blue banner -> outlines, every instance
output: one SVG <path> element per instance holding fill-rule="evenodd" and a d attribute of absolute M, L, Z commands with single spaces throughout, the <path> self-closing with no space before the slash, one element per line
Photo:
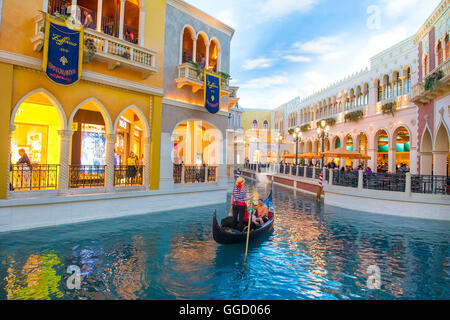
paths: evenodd
<path fill-rule="evenodd" d="M 213 114 L 217 113 L 220 109 L 221 85 L 221 80 L 220 76 L 205 71 L 205 106 L 208 111 Z"/>
<path fill-rule="evenodd" d="M 44 71 L 51 80 L 58 84 L 65 85 L 71 85 L 78 81 L 81 77 L 83 54 L 83 28 L 76 29 L 68 27 L 66 22 L 54 19 L 47 14 L 46 20 L 44 53 L 43 60 L 43 67 Z"/>

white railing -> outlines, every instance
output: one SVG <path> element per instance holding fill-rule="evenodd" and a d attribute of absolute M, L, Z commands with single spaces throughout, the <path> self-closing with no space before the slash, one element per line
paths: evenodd
<path fill-rule="evenodd" d="M 190 84 L 198 85 L 200 87 L 196 89 L 198 89 L 204 85 L 204 80 L 201 73 L 199 76 L 194 66 L 190 63 L 184 63 L 177 66 L 178 74 L 177 83 Z M 221 80 L 221 90 L 232 93 L 229 84 L 229 80 L 222 77 Z"/>

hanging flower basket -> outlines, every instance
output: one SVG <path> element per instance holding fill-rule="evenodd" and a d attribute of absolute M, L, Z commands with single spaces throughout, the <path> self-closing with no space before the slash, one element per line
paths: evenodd
<path fill-rule="evenodd" d="M 300 129 L 302 132 L 306 132 L 310 130 L 310 124 L 307 124 L 302 126 L 301 125 Z"/>
<path fill-rule="evenodd" d="M 330 127 L 336 124 L 336 119 L 334 118 L 326 118 L 328 119 L 324 119 L 326 123 L 326 125 L 330 126 Z M 317 127 L 320 127 L 321 125 L 322 119 L 320 122 L 319 120 L 316 124 Z"/>
<path fill-rule="evenodd" d="M 435 72 L 427 77 L 425 81 L 425 85 L 424 86 L 425 90 L 433 91 L 434 89 L 434 88 L 439 81 L 440 80 L 444 77 L 444 73 L 442 70 L 438 70 L 440 71 Z"/>
<path fill-rule="evenodd" d="M 394 102 L 390 102 L 385 104 L 382 106 L 382 111 L 384 115 L 387 114 L 392 114 L 390 115 L 394 116 L 394 113 L 397 108 L 395 103 Z"/>
<path fill-rule="evenodd" d="M 359 110 L 354 111 L 350 112 L 345 115 L 345 122 L 356 122 L 360 120 L 363 116 L 364 115 L 363 111 Z"/>

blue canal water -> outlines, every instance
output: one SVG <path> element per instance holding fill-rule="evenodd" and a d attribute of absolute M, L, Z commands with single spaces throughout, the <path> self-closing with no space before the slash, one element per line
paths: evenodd
<path fill-rule="evenodd" d="M 274 187 L 274 202 L 277 213 L 273 233 L 251 244 L 246 269 L 242 271 L 245 245 L 221 246 L 212 240 L 211 226 L 213 210 L 217 209 L 221 218 L 227 214 L 227 204 L 56 227 L 0 234 L 0 299 L 450 299 L 450 223 L 393 217 L 329 208 L 319 204 L 312 197 L 280 187 Z M 69 289 L 67 267 L 74 264 L 81 269 L 80 289 Z M 368 280 L 371 275 L 369 265 L 380 269 L 379 286 L 368 288 Z M 267 185 L 249 185 L 250 191 L 257 196 L 267 195 L 269 191 Z"/>

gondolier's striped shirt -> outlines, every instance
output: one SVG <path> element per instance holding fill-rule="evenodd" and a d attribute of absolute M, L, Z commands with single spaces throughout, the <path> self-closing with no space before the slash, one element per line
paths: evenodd
<path fill-rule="evenodd" d="M 247 193 L 245 189 L 243 188 L 242 187 L 240 193 L 238 193 L 237 188 L 237 186 L 235 186 L 233 190 L 234 201 L 243 203 L 245 202 L 245 198 L 247 198 Z"/>

